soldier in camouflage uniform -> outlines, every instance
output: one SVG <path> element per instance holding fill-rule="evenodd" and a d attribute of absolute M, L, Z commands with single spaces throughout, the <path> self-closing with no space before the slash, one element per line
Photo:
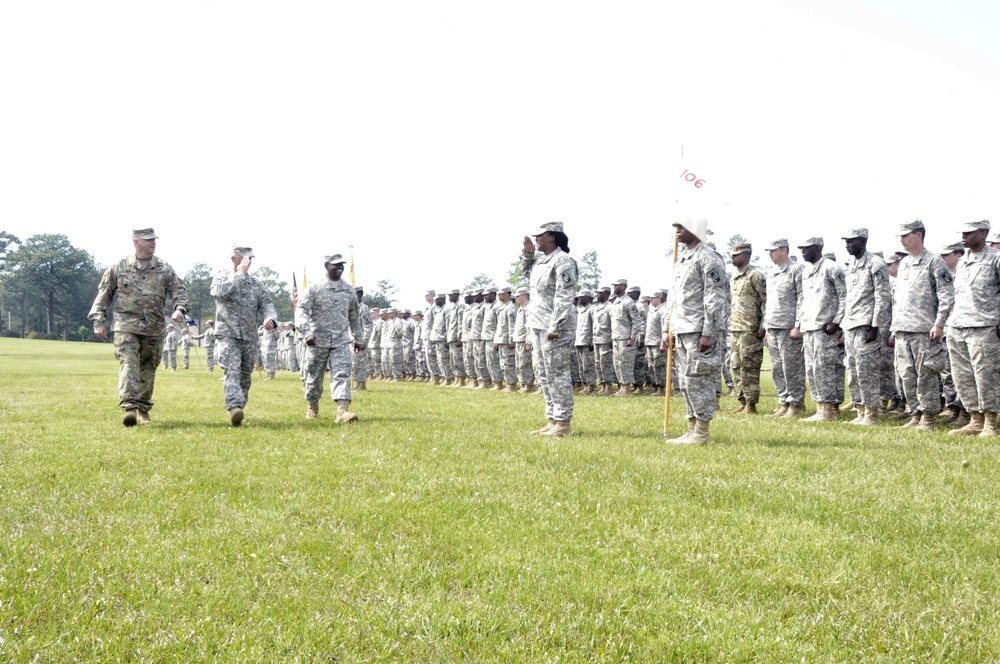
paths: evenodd
<path fill-rule="evenodd" d="M 777 392 L 779 407 L 771 414 L 778 417 L 794 418 L 801 416 L 804 411 L 805 387 L 805 360 L 801 332 L 796 326 L 798 311 L 802 309 L 802 284 L 803 266 L 789 257 L 789 245 L 785 238 L 772 241 L 767 250 L 776 268 L 768 278 L 767 290 L 770 296 L 766 300 L 764 323 L 766 330 L 773 379 Z"/>
<path fill-rule="evenodd" d="M 997 435 L 997 414 L 1000 409 L 1000 373 L 997 366 L 997 359 L 1000 355 L 1000 252 L 985 245 L 990 228 L 989 220 L 965 223 L 962 233 L 962 242 L 969 252 L 958 263 L 954 281 L 955 305 L 947 320 L 947 342 L 953 375 L 960 398 L 972 415 L 971 422 L 963 427 L 950 431 L 950 435 L 977 435 L 987 437 Z"/>
<path fill-rule="evenodd" d="M 763 341 L 766 331 L 763 323 L 766 307 L 766 284 L 764 275 L 750 264 L 752 246 L 747 243 L 739 243 L 731 246 L 731 261 L 736 270 L 731 279 L 730 287 L 731 299 L 731 312 L 729 320 L 731 373 L 734 383 L 734 391 L 741 406 L 737 414 L 757 415 L 756 405 L 760 395 L 760 375 L 763 358 Z"/>
<path fill-rule="evenodd" d="M 386 317 L 382 332 L 382 363 L 385 373 L 391 381 L 398 382 L 402 379 L 403 365 L 403 346 L 404 328 L 403 321 L 399 318 L 398 311 L 394 308 L 388 308 L 382 312 Z"/>
<path fill-rule="evenodd" d="M 596 370 L 594 362 L 593 327 L 593 293 L 588 289 L 583 289 L 578 294 L 577 317 L 577 324 L 574 342 L 574 349 L 579 367 L 581 381 L 584 387 L 581 393 L 587 395 L 594 393 L 594 384 L 596 380 Z"/>
<path fill-rule="evenodd" d="M 637 393 L 643 392 L 650 382 L 648 371 L 645 348 L 645 332 L 650 300 L 650 296 L 641 296 L 640 286 L 634 285 L 629 288 L 627 295 L 637 301 L 637 309 L 640 325 L 639 336 L 635 341 L 636 352 L 634 372 L 634 379 Z"/>
<path fill-rule="evenodd" d="M 599 288 L 597 294 L 597 301 L 592 314 L 593 319 L 592 338 L 594 349 L 594 358 L 597 381 L 600 385 L 599 395 L 612 395 L 612 384 L 617 378 L 615 374 L 614 365 L 611 312 L 612 304 L 610 303 L 611 287 L 606 285 Z"/>
<path fill-rule="evenodd" d="M 640 334 L 644 334 L 644 327 L 640 332 L 640 321 L 635 301 L 626 295 L 627 279 L 618 279 L 612 284 L 616 298 L 611 308 L 612 339 L 614 368 L 620 389 L 612 396 L 630 396 L 636 393 L 634 372 L 636 348 L 636 340 Z"/>
<path fill-rule="evenodd" d="M 851 423 L 866 426 L 878 424 L 881 401 L 881 390 L 883 355 L 888 353 L 888 327 L 891 316 L 891 296 L 886 265 L 882 258 L 867 251 L 868 228 L 851 229 L 845 238 L 847 253 L 853 257 L 848 266 L 846 273 L 847 290 L 845 304 L 845 316 L 843 324 L 846 355 L 849 375 L 857 384 L 861 399 L 857 416 Z"/>
<path fill-rule="evenodd" d="M 342 424 L 355 421 L 359 418 L 349 410 L 351 399 L 350 380 L 352 343 L 355 350 L 364 350 L 364 330 L 361 324 L 357 299 L 351 286 L 341 279 L 345 263 L 342 254 L 337 253 L 325 258 L 326 279 L 309 287 L 297 308 L 297 323 L 307 336 L 305 397 L 308 403 L 307 419 L 315 419 L 319 412 L 319 402 L 323 392 L 324 373 L 329 364 L 331 375 L 331 396 L 338 406 L 337 423 Z"/>
<path fill-rule="evenodd" d="M 423 312 L 418 310 L 413 312 L 414 326 L 414 339 L 413 343 L 415 362 L 415 380 L 420 381 L 429 379 L 429 371 L 426 364 L 426 354 L 424 347 L 430 343 L 424 337 L 426 328 L 423 322 Z"/>
<path fill-rule="evenodd" d="M 945 325 L 954 303 L 954 289 L 953 278 L 947 266 L 940 256 L 924 249 L 925 229 L 922 220 L 901 224 L 899 231 L 902 245 L 909 253 L 900 262 L 895 283 L 890 345 L 894 348 L 894 359 L 911 416 L 905 427 L 931 431 L 934 424 L 933 416 L 941 411 L 940 396 L 940 373 L 945 367 L 947 349 L 943 341 Z"/>
<path fill-rule="evenodd" d="M 367 347 L 365 349 L 354 354 L 352 358 L 352 372 L 356 391 L 366 391 L 369 371 L 370 351 Z M 364 286 L 359 285 L 354 288 L 358 302 L 359 316 L 363 331 L 363 339 L 367 340 L 370 338 L 373 324 L 370 307 L 363 302 L 364 292 Z"/>
<path fill-rule="evenodd" d="M 484 290 L 484 299 L 483 318 L 481 334 L 482 338 L 483 356 L 486 368 L 486 388 L 502 389 L 502 376 L 499 366 L 499 355 L 493 340 L 495 336 L 498 318 L 497 289 L 494 285 Z"/>
<path fill-rule="evenodd" d="M 478 388 L 484 388 L 489 387 L 490 379 L 487 368 L 485 349 L 483 342 L 483 328 L 486 312 L 488 306 L 485 301 L 485 293 L 483 289 L 478 289 L 474 294 L 474 302 L 471 310 L 472 322 L 470 330 L 470 335 L 474 348 L 474 358 L 476 379 L 471 387 Z"/>
<path fill-rule="evenodd" d="M 452 289 L 449 294 L 449 305 L 450 309 L 448 317 L 447 340 L 454 379 L 451 386 L 456 387 L 464 387 L 467 375 L 462 336 L 466 306 L 465 302 L 461 298 L 461 292 L 457 289 Z"/>
<path fill-rule="evenodd" d="M 942 389 L 945 409 L 940 415 L 941 420 L 947 422 L 954 422 L 962 427 L 971 421 L 968 411 L 961 404 L 955 384 L 949 360 L 948 364 L 941 375 Z M 965 249 L 961 242 L 956 242 L 944 247 L 940 254 L 948 267 L 954 280 L 959 260 L 965 255 Z M 947 334 L 942 341 L 948 346 Z"/>
<path fill-rule="evenodd" d="M 410 309 L 403 309 L 400 313 L 403 324 L 403 341 L 402 345 L 403 353 L 403 379 L 412 381 L 416 379 L 416 354 L 414 348 L 416 335 L 416 331 L 418 327 L 412 317 L 412 313 Z"/>
<path fill-rule="evenodd" d="M 432 343 L 433 337 L 433 331 L 436 308 L 435 301 L 437 297 L 435 290 L 428 290 L 425 296 L 427 306 L 424 311 L 424 316 L 422 334 L 421 338 L 423 343 L 423 352 L 427 370 L 427 379 L 432 380 L 435 385 L 440 381 L 440 368 L 437 362 L 436 346 Z"/>
<path fill-rule="evenodd" d="M 512 288 L 507 285 L 498 290 L 497 323 L 497 329 L 493 339 L 499 358 L 499 371 L 501 375 L 501 382 L 506 384 L 502 391 L 509 392 L 514 392 L 517 379 L 516 375 L 514 354 L 515 346 L 512 337 L 517 311 L 511 296 Z"/>
<path fill-rule="evenodd" d="M 432 380 L 435 385 L 445 384 L 452 381 L 454 377 L 447 338 L 449 309 L 445 307 L 447 297 L 444 292 L 436 293 L 433 309 L 433 322 L 430 332 L 430 338 L 439 372 Z"/>
<path fill-rule="evenodd" d="M 679 384 L 685 400 L 688 428 L 684 434 L 666 442 L 686 444 L 711 443 L 710 422 L 714 416 L 723 352 L 719 339 L 724 325 L 723 316 L 726 310 L 726 270 L 721 256 L 705 244 L 708 235 L 707 220 L 686 220 L 672 224 L 677 230 L 678 240 L 687 246 L 675 265 L 671 295 L 673 302 L 671 329 L 673 333 L 679 374 Z"/>
<path fill-rule="evenodd" d="M 123 424 L 129 426 L 150 422 L 148 412 L 153 406 L 152 399 L 156 370 L 161 358 L 164 329 L 163 309 L 168 301 L 175 307 L 171 319 L 179 323 L 184 322 L 188 303 L 184 284 L 169 264 L 155 257 L 156 237 L 152 228 L 134 230 L 132 236 L 134 253 L 120 260 L 104 272 L 88 318 L 93 321 L 95 338 L 105 339 L 107 335 L 106 322 L 107 310 L 116 296 L 113 327 L 116 356 L 120 363 L 119 382 L 120 408 L 124 409 Z"/>
<path fill-rule="evenodd" d="M 665 396 L 665 385 L 666 357 L 660 345 L 665 332 L 664 327 L 667 310 L 665 304 L 666 294 L 662 291 L 654 291 L 652 295 L 649 310 L 647 311 L 644 344 L 649 381 L 653 389 L 652 396 Z"/>
<path fill-rule="evenodd" d="M 178 328 L 172 325 L 168 325 L 163 342 L 163 357 L 164 369 L 170 368 L 172 371 L 176 371 L 177 365 L 176 357 L 177 349 L 179 344 L 178 340 L 179 336 Z"/>
<path fill-rule="evenodd" d="M 270 332 L 277 326 L 277 315 L 270 296 L 262 284 L 254 277 L 248 274 L 253 256 L 251 247 L 233 246 L 231 260 L 233 268 L 216 274 L 210 288 L 210 294 L 216 299 L 216 335 L 219 363 L 224 371 L 224 386 L 225 406 L 230 415 L 232 426 L 240 426 L 244 418 L 244 408 L 247 403 L 252 374 L 259 352 L 258 320 L 263 320 L 264 331 Z"/>
<path fill-rule="evenodd" d="M 551 222 L 542 225 L 531 237 L 524 236 L 521 260 L 522 270 L 531 285 L 531 303 L 527 323 L 532 342 L 534 365 L 546 402 L 545 414 L 549 423 L 532 433 L 559 438 L 570 434 L 574 402 L 574 394 L 570 368 L 570 358 L 575 337 L 576 311 L 573 305 L 578 274 L 576 261 L 569 256 L 568 238 L 561 222 Z M 536 254 L 536 242 L 540 254 Z"/>
<path fill-rule="evenodd" d="M 280 332 L 277 326 L 269 330 L 263 329 L 262 345 L 261 350 L 263 357 L 263 365 L 264 371 L 267 375 L 265 380 L 273 380 L 277 369 L 277 349 L 278 339 Z"/>
<path fill-rule="evenodd" d="M 382 311 L 378 308 L 371 308 L 372 323 L 372 327 L 368 336 L 366 337 L 368 346 L 365 348 L 370 351 L 371 361 L 369 373 L 374 380 L 380 380 L 384 377 L 382 373 L 381 351 L 382 341 L 381 341 L 383 321 L 382 320 Z M 304 357 L 303 359 L 303 373 L 304 371 Z"/>
<path fill-rule="evenodd" d="M 803 306 L 799 312 L 796 326 L 803 334 L 807 375 L 812 396 L 817 405 L 817 412 L 806 421 L 836 421 L 839 405 L 844 401 L 844 370 L 838 338 L 845 312 L 846 294 L 846 281 L 843 269 L 834 261 L 823 255 L 823 237 L 808 238 L 799 248 L 805 261 L 810 264 L 803 272 Z"/>
<path fill-rule="evenodd" d="M 198 335 L 194 335 L 190 338 L 194 340 L 199 340 L 204 339 L 204 346 L 206 350 L 206 362 L 208 371 L 213 372 L 216 363 L 215 350 L 215 338 L 214 321 L 210 319 L 205 322 L 205 331 Z"/>
<path fill-rule="evenodd" d="M 530 290 L 525 287 L 519 287 L 515 293 L 515 302 L 518 307 L 512 337 L 515 344 L 515 363 L 518 379 L 521 385 L 520 392 L 525 393 L 534 392 L 536 388 L 532 357 L 531 343 L 528 338 L 527 317 L 530 310 Z"/>

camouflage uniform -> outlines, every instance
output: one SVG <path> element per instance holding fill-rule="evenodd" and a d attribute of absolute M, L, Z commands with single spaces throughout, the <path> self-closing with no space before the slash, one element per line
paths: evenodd
<path fill-rule="evenodd" d="M 505 303 L 498 300 L 497 319 L 497 328 L 493 340 L 499 356 L 499 367 L 500 379 L 509 386 L 513 386 L 517 381 L 512 335 L 516 317 L 517 309 L 512 299 L 508 299 Z"/>
<path fill-rule="evenodd" d="M 645 333 L 648 310 L 647 306 L 641 303 L 637 303 L 637 310 L 639 329 L 639 333 L 638 338 L 634 340 L 635 356 L 633 376 L 634 384 L 638 386 L 645 386 L 649 381 L 647 374 L 647 365 L 645 349 Z"/>
<path fill-rule="evenodd" d="M 457 302 L 450 303 L 450 310 L 448 318 L 447 339 L 452 370 L 452 374 L 457 378 L 462 379 L 467 377 L 464 358 L 462 335 L 466 305 L 460 298 Z"/>
<path fill-rule="evenodd" d="M 296 312 L 296 322 L 306 335 L 313 335 L 316 345 L 306 347 L 305 372 L 305 400 L 311 403 L 320 401 L 323 391 L 324 374 L 329 364 L 331 374 L 330 387 L 333 400 L 350 402 L 351 398 L 350 374 L 351 368 L 352 343 L 364 344 L 364 330 L 360 320 L 358 303 L 353 287 L 344 280 L 333 281 L 326 277 L 322 282 L 311 284 L 300 302 Z"/>
<path fill-rule="evenodd" d="M 595 306 L 592 313 L 593 321 L 592 335 L 594 348 L 595 368 L 597 381 L 604 386 L 608 386 L 616 380 L 613 356 L 611 310 L 612 306 L 609 300 L 603 303 L 599 302 Z"/>
<path fill-rule="evenodd" d="M 373 318 L 372 325 L 369 336 L 365 337 L 371 354 L 371 369 L 370 373 L 384 377 L 385 375 L 382 369 L 382 332 L 385 321 L 381 320 L 381 310 L 379 316 Z M 360 319 L 360 308 L 359 310 L 359 321 Z"/>
<path fill-rule="evenodd" d="M 421 337 L 423 344 L 424 359 L 425 361 L 428 375 L 434 378 L 440 378 L 441 374 L 437 359 L 436 349 L 433 343 L 433 336 L 434 318 L 437 311 L 436 305 L 432 301 L 425 310 Z"/>
<path fill-rule="evenodd" d="M 144 413 L 151 409 L 156 370 L 161 358 L 165 325 L 163 311 L 168 300 L 178 310 L 186 314 L 188 302 L 184 285 L 171 266 L 154 255 L 148 260 L 140 260 L 133 255 L 123 258 L 103 273 L 94 302 L 88 316 L 96 328 L 106 326 L 107 310 L 116 296 L 112 329 L 116 356 L 120 363 L 119 382 L 120 407 L 124 410 L 137 410 Z"/>
<path fill-rule="evenodd" d="M 191 339 L 196 340 L 204 339 L 204 346 L 206 350 L 206 361 L 208 371 L 212 372 L 216 363 L 215 348 L 215 332 L 214 327 L 208 327 L 202 334 L 192 336 Z"/>
<path fill-rule="evenodd" d="M 721 256 L 702 241 L 693 249 L 685 249 L 675 265 L 673 284 L 670 294 L 673 304 L 672 330 L 675 336 L 675 355 L 677 359 L 679 385 L 684 396 L 688 420 L 694 418 L 701 421 L 710 421 L 714 416 L 716 395 L 719 383 L 719 374 L 723 358 L 720 336 L 723 329 L 727 292 L 726 270 Z M 706 352 L 698 351 L 700 336 L 712 337 L 714 343 Z"/>
<path fill-rule="evenodd" d="M 415 344 L 417 331 L 419 327 L 410 316 L 402 321 L 403 325 L 402 349 L 403 355 L 403 374 L 412 377 L 416 376 L 416 357 Z"/>
<path fill-rule="evenodd" d="M 277 344 L 280 331 L 277 326 L 270 330 L 263 330 L 263 341 L 261 350 L 263 355 L 263 364 L 264 370 L 267 374 L 271 375 L 275 373 L 277 369 Z"/>
<path fill-rule="evenodd" d="M 666 355 L 661 349 L 667 310 L 666 305 L 662 303 L 655 307 L 651 305 L 647 313 L 644 342 L 645 355 L 649 373 L 648 373 L 649 384 L 656 388 L 664 388 L 666 380 Z"/>
<path fill-rule="evenodd" d="M 644 327 L 640 327 L 640 320 L 635 301 L 630 297 L 624 294 L 616 300 L 611 308 L 611 313 L 613 356 L 614 368 L 618 383 L 623 387 L 635 384 L 635 370 L 636 340 L 644 333 Z"/>
<path fill-rule="evenodd" d="M 462 360 L 464 364 L 464 375 L 470 379 L 477 379 L 475 360 L 474 340 L 472 336 L 472 330 L 475 313 L 477 306 L 474 302 L 467 302 L 462 315 L 461 328 L 462 354 Z M 472 291 L 466 291 L 467 297 L 471 296 Z"/>
<path fill-rule="evenodd" d="M 535 382 L 535 377 L 532 360 L 532 351 L 525 348 L 528 343 L 527 317 L 531 306 L 530 300 L 522 306 L 518 307 L 512 337 L 515 344 L 515 362 L 518 379 L 523 389 L 532 387 Z"/>
<path fill-rule="evenodd" d="M 576 324 L 576 312 L 573 302 L 578 275 L 576 261 L 558 247 L 549 254 L 530 254 L 522 251 L 521 266 L 531 286 L 531 306 L 526 320 L 533 348 L 534 367 L 546 402 L 545 416 L 557 422 L 569 422 L 573 416 L 574 396 L 570 367 Z M 549 341 L 548 334 L 557 334 L 557 338 Z"/>
<path fill-rule="evenodd" d="M 438 368 L 438 376 L 443 376 L 446 380 L 450 380 L 454 377 L 447 338 L 447 333 L 449 324 L 448 320 L 451 310 L 447 306 L 434 304 L 433 313 L 434 318 L 431 330 L 431 340 L 436 364 Z"/>
<path fill-rule="evenodd" d="M 384 324 L 382 331 L 382 357 L 383 375 L 389 376 L 397 380 L 401 378 L 404 369 L 403 352 L 404 320 L 390 317 Z"/>
<path fill-rule="evenodd" d="M 498 323 L 499 301 L 496 300 L 492 303 L 484 302 L 482 333 L 483 356 L 486 365 L 487 379 L 499 384 L 503 380 L 502 372 L 499 366 L 499 354 L 494 343 L 494 339 Z M 489 292 L 495 292 L 497 289 L 490 287 Z"/>
<path fill-rule="evenodd" d="M 367 348 L 354 354 L 352 358 L 352 372 L 354 380 L 358 383 L 367 382 L 369 374 L 370 355 L 371 351 Z M 363 337 L 366 341 L 370 338 L 373 324 L 370 308 L 363 302 L 359 302 L 359 317 L 363 331 Z"/>
<path fill-rule="evenodd" d="M 926 250 L 917 256 L 905 256 L 900 262 L 894 289 L 894 303 L 891 327 L 894 339 L 894 359 L 908 406 L 911 411 L 934 415 L 941 411 L 939 382 L 948 352 L 942 340 L 932 341 L 928 335 L 933 326 L 944 327 L 954 304 L 954 287 L 952 275 L 942 257 Z"/>
<path fill-rule="evenodd" d="M 577 322 L 574 346 L 580 373 L 580 380 L 586 386 L 593 386 L 596 380 L 597 374 L 594 361 L 593 322 L 594 305 L 591 303 L 585 306 L 577 306 Z"/>
<path fill-rule="evenodd" d="M 784 265 L 773 270 L 768 279 L 767 289 L 769 296 L 766 301 L 764 323 L 766 330 L 773 380 L 777 391 L 778 403 L 782 405 L 803 404 L 805 397 L 805 358 L 802 338 L 792 339 L 789 334 L 796 324 L 798 313 L 803 307 L 802 277 L 805 267 L 789 258 Z M 780 240 L 770 245 L 772 249 L 788 246 L 787 241 Z"/>
<path fill-rule="evenodd" d="M 215 275 L 209 292 L 216 299 L 216 310 L 215 325 L 219 363 L 224 372 L 225 409 L 242 408 L 247 404 L 252 374 L 259 353 L 258 320 L 277 322 L 277 315 L 270 296 L 262 284 L 254 276 L 230 269 Z"/>
<path fill-rule="evenodd" d="M 487 368 L 485 353 L 485 348 L 483 344 L 483 326 L 488 305 L 482 301 L 477 301 L 472 307 L 472 323 L 470 331 L 470 335 L 474 348 L 475 375 L 480 382 L 491 380 Z M 476 296 L 481 298 L 482 294 Z"/>
<path fill-rule="evenodd" d="M 997 362 L 1000 357 L 1000 339 L 996 330 L 1000 322 L 1000 252 L 987 245 L 977 255 L 970 251 L 958 262 L 954 282 L 954 307 L 947 320 L 947 343 L 956 387 L 961 400 L 968 410 L 983 413 L 997 413 L 1000 409 L 1000 373 Z"/>
<path fill-rule="evenodd" d="M 798 313 L 797 327 L 802 331 L 805 352 L 806 368 L 811 394 L 816 403 L 842 404 L 844 398 L 844 368 L 837 334 L 828 334 L 823 328 L 830 323 L 840 324 L 844 319 L 846 295 L 846 282 L 843 269 L 834 261 L 821 256 L 816 263 L 805 267 L 802 280 L 803 295 L 802 308 Z"/>
<path fill-rule="evenodd" d="M 177 353 L 179 333 L 174 327 L 170 326 L 166 332 L 163 343 L 163 357 L 164 369 L 170 368 L 176 370 L 177 366 L 176 355 Z"/>
<path fill-rule="evenodd" d="M 847 288 L 844 321 L 842 326 L 845 332 L 845 348 L 849 374 L 852 380 L 856 381 L 861 398 L 859 402 L 869 409 L 878 410 L 881 404 L 883 355 L 889 353 L 886 343 L 891 310 L 891 296 L 886 266 L 883 259 L 866 251 L 860 258 L 851 258 L 846 273 Z M 874 341 L 865 342 L 867 330 L 871 327 L 877 328 L 879 334 Z"/>
<path fill-rule="evenodd" d="M 760 391 L 760 374 L 763 357 L 763 340 L 757 337 L 757 332 L 763 323 L 766 306 L 766 284 L 764 275 L 756 268 L 748 264 L 733 275 L 731 281 L 731 311 L 728 327 L 731 341 L 730 360 L 735 397 L 748 404 L 755 404 L 759 401 Z M 734 245 L 733 252 L 744 247 L 749 253 L 749 245 Z"/>

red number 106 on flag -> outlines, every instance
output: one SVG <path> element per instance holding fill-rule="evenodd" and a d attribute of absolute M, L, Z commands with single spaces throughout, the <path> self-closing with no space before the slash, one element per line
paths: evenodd
<path fill-rule="evenodd" d="M 685 169 L 679 177 L 687 182 L 692 183 L 694 187 L 699 188 L 703 187 L 705 183 L 705 180 L 697 177 L 694 173 L 692 173 Z"/>

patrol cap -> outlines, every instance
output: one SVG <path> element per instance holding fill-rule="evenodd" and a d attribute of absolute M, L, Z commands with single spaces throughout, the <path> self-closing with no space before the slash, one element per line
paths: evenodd
<path fill-rule="evenodd" d="M 397 313 L 397 310 L 394 308 L 388 308 L 383 311 L 380 313 L 391 314 Z"/>
<path fill-rule="evenodd" d="M 133 229 L 132 234 L 133 239 L 143 239 L 148 240 L 153 239 L 157 239 L 158 236 L 156 236 L 153 228 L 146 228 L 144 229 Z"/>
<path fill-rule="evenodd" d="M 613 289 L 609 286 L 607 285 L 603 285 L 598 288 L 597 293 L 604 292 L 610 293 Z"/>
<path fill-rule="evenodd" d="M 474 296 L 476 290 L 472 289 L 468 289 L 464 291 L 463 295 L 466 296 Z"/>
<path fill-rule="evenodd" d="M 500 288 L 498 292 L 503 293 L 512 293 L 512 287 L 508 285 Z"/>
<path fill-rule="evenodd" d="M 824 247 L 824 241 L 822 237 L 812 237 L 807 239 L 802 243 L 796 246 L 801 249 L 806 247 L 813 246 Z"/>
<path fill-rule="evenodd" d="M 542 224 L 535 232 L 531 233 L 532 236 L 537 237 L 545 233 L 552 232 L 564 233 L 564 229 L 563 222 L 547 222 L 549 223 Z"/>
<path fill-rule="evenodd" d="M 628 293 L 635 292 L 639 293 L 641 290 L 640 286 L 636 285 L 630 286 L 627 290 Z"/>
<path fill-rule="evenodd" d="M 432 289 L 426 291 L 426 295 L 435 295 L 436 293 L 436 291 Z"/>
<path fill-rule="evenodd" d="M 413 317 L 423 317 L 423 314 L 421 310 L 418 309 L 413 312 Z"/>
<path fill-rule="evenodd" d="M 899 263 L 902 257 L 898 254 L 894 253 L 888 255 L 885 259 L 886 264 L 889 265 Z"/>
<path fill-rule="evenodd" d="M 962 232 L 964 233 L 982 230 L 990 230 L 990 221 L 983 219 L 985 220 L 968 222 L 963 224 Z"/>
<path fill-rule="evenodd" d="M 498 291 L 497 287 L 495 286 L 491 286 L 483 290 L 484 294 L 484 295 L 488 293 L 497 293 Z"/>
<path fill-rule="evenodd" d="M 651 296 L 647 295 L 641 297 L 641 301 L 644 302 L 648 302 L 652 300 Z"/>
<path fill-rule="evenodd" d="M 528 295 L 530 292 L 528 288 L 523 286 L 518 288 L 514 291 L 514 295 L 517 296 L 524 295 Z"/>
<path fill-rule="evenodd" d="M 752 248 L 751 244 L 747 243 L 737 243 L 732 246 L 730 250 L 730 255 L 735 256 L 744 253 L 752 253 Z"/>
<path fill-rule="evenodd" d="M 402 309 L 398 311 L 401 314 L 410 314 L 412 310 L 408 309 Z"/>
<path fill-rule="evenodd" d="M 848 230 L 846 234 L 841 238 L 845 240 L 857 238 L 862 238 L 867 239 L 869 236 L 869 232 L 867 228 L 862 228 L 853 228 Z"/>
<path fill-rule="evenodd" d="M 764 249 L 767 251 L 772 251 L 781 248 L 788 248 L 789 246 L 788 240 L 785 238 L 779 238 L 770 242 L 768 246 Z"/>
<path fill-rule="evenodd" d="M 926 225 L 920 220 L 916 220 L 914 221 L 901 223 L 899 229 L 898 235 L 903 236 L 919 229 L 924 230 Z"/>
<path fill-rule="evenodd" d="M 593 298 L 594 297 L 594 293 L 589 289 L 584 289 L 580 290 L 577 294 L 578 297 L 589 297 Z"/>
<path fill-rule="evenodd" d="M 214 325 L 214 321 L 213 319 L 209 319 L 205 321 L 205 325 Z"/>
<path fill-rule="evenodd" d="M 232 247 L 232 252 L 234 255 L 238 255 L 245 258 L 254 258 L 252 248 L 245 246 L 234 244 Z"/>
<path fill-rule="evenodd" d="M 961 242 L 956 242 L 943 246 L 939 252 L 939 254 L 944 255 L 959 252 L 964 254 L 965 248 Z"/>
<path fill-rule="evenodd" d="M 338 253 L 333 253 L 335 254 L 324 256 L 324 264 L 341 264 L 346 262 L 342 254 Z"/>
<path fill-rule="evenodd" d="M 356 292 L 360 292 L 364 290 L 364 288 L 362 285 L 358 285 L 354 288 Z"/>
<path fill-rule="evenodd" d="M 461 293 L 459 289 L 453 289 L 449 291 L 450 296 L 451 295 L 460 295 Z"/>
<path fill-rule="evenodd" d="M 476 289 L 473 293 L 475 296 L 484 295 L 485 291 L 483 288 L 478 288 L 480 289 Z"/>
<path fill-rule="evenodd" d="M 660 298 L 661 300 L 665 300 L 666 298 L 666 292 L 663 290 L 658 290 L 653 292 L 651 297 L 654 298 Z"/>
<path fill-rule="evenodd" d="M 1000 231 L 992 231 L 988 236 L 986 241 L 989 243 L 1000 243 Z"/>
<path fill-rule="evenodd" d="M 380 312 L 380 309 L 377 307 L 372 307 L 371 309 L 370 307 L 370 312 L 373 313 Z"/>
<path fill-rule="evenodd" d="M 628 283 L 627 279 L 618 279 L 613 281 L 612 282 L 612 286 L 622 285 L 627 287 Z"/>

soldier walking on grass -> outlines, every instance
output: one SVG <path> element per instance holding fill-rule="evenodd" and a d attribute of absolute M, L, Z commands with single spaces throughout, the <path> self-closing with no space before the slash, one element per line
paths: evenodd
<path fill-rule="evenodd" d="M 174 308 L 171 319 L 181 324 L 185 319 L 188 303 L 184 284 L 170 265 L 154 256 L 157 236 L 152 228 L 134 230 L 132 234 L 134 253 L 122 259 L 105 271 L 88 317 L 94 324 L 94 335 L 101 340 L 107 338 L 106 319 L 109 306 L 115 300 L 113 325 L 115 354 L 120 363 L 119 382 L 120 408 L 124 410 L 122 422 L 127 427 L 150 422 L 149 412 L 153 406 L 152 399 L 156 370 L 161 358 L 165 322 L 163 312 L 168 300 Z"/>

